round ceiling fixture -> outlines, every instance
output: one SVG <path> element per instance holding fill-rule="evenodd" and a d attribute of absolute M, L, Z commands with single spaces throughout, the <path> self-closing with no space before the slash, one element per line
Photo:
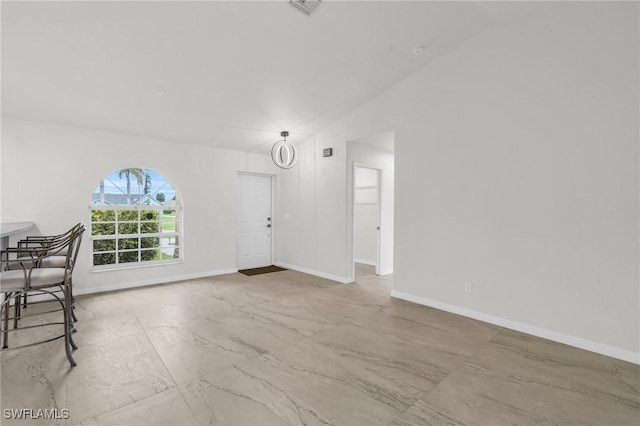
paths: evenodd
<path fill-rule="evenodd" d="M 168 92 L 164 89 L 160 88 L 155 90 L 157 91 L 155 92 L 157 96 L 165 96 L 167 93 Z"/>
<path fill-rule="evenodd" d="M 290 169 L 297 163 L 298 157 L 297 147 L 285 139 L 289 136 L 289 131 L 282 131 L 281 135 L 283 139 L 275 143 L 272 148 L 271 153 L 272 159 L 277 166 L 283 169 Z"/>
<path fill-rule="evenodd" d="M 412 52 L 416 55 L 421 55 L 425 50 L 425 46 L 423 45 L 416 45 L 412 50 Z"/>

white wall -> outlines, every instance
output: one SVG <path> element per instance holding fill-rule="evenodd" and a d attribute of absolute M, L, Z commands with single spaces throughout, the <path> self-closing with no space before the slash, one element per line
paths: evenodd
<path fill-rule="evenodd" d="M 336 139 L 329 133 L 320 133 L 298 145 L 300 157 L 296 166 L 291 169 L 278 171 L 277 190 L 280 196 L 276 198 L 276 219 L 280 224 L 276 249 L 276 264 L 310 273 L 341 282 L 352 282 L 352 264 L 345 263 L 347 257 L 346 242 L 347 238 L 346 211 L 347 200 L 346 175 L 347 169 L 346 140 Z M 322 148 L 333 147 L 333 157 L 322 157 Z M 353 255 L 349 251 L 349 260 Z"/>
<path fill-rule="evenodd" d="M 298 145 L 301 158 L 294 169 L 279 171 L 277 189 L 280 195 L 276 200 L 276 218 L 280 223 L 276 253 L 276 261 L 280 265 L 310 273 L 341 282 L 348 283 L 354 280 L 353 262 L 352 187 L 353 162 L 356 161 L 382 170 L 381 248 L 382 246 L 381 274 L 393 273 L 394 227 L 394 161 L 393 153 L 367 145 L 368 137 L 361 136 L 369 134 L 376 140 L 383 134 L 393 139 L 393 133 L 386 128 L 367 127 L 367 131 L 353 133 L 347 138 L 341 126 L 333 126 Z M 322 148 L 333 147 L 333 157 L 322 157 Z"/>
<path fill-rule="evenodd" d="M 125 287 L 132 284 L 154 283 L 232 271 L 236 269 L 236 192 L 238 171 L 274 173 L 275 167 L 267 156 L 186 144 L 180 144 L 125 135 L 3 118 L 1 158 L 2 188 L 1 220 L 5 222 L 34 221 L 37 227 L 28 233 L 54 234 L 64 231 L 79 221 L 90 222 L 89 207 L 92 192 L 103 177 L 115 170 L 130 167 L 148 168 L 158 172 L 170 180 L 182 196 L 184 211 L 183 263 L 177 264 L 104 272 L 90 272 L 90 237 L 86 235 L 82 245 L 78 264 L 74 272 L 74 283 L 79 293 Z"/>
<path fill-rule="evenodd" d="M 304 149 L 308 161 L 298 170 L 296 191 L 314 204 L 316 216 L 306 217 L 305 206 L 290 207 L 298 228 L 318 229 L 319 219 L 330 225 L 309 239 L 287 240 L 292 261 L 324 273 L 348 278 L 347 193 L 349 172 L 345 152 L 346 140 L 395 129 L 396 195 L 394 294 L 637 362 L 640 343 L 638 247 L 638 156 L 639 126 L 638 3 L 552 2 L 544 15 L 487 31 L 434 62 L 317 135 Z M 333 145 L 336 156 L 323 160 L 318 150 Z M 465 281 L 473 283 L 474 293 L 464 293 Z M 297 257 L 301 251 L 318 257 Z"/>

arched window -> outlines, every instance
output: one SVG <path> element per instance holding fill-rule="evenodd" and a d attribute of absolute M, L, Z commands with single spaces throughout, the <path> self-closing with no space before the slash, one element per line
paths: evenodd
<path fill-rule="evenodd" d="M 94 190 L 91 201 L 91 220 L 92 256 L 94 269 L 106 269 L 159 264 L 181 260 L 180 245 L 182 241 L 182 212 L 179 194 L 166 178 L 151 170 L 139 168 L 129 168 L 115 171 L 103 179 Z"/>

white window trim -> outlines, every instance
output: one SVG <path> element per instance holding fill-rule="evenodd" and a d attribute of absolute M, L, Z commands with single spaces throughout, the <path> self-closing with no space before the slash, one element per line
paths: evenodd
<path fill-rule="evenodd" d="M 177 201 L 171 201 L 164 205 L 152 205 L 142 204 L 122 205 L 120 204 L 116 205 L 94 204 L 90 205 L 90 212 L 94 210 L 136 210 L 140 211 L 149 210 L 172 210 L 176 211 L 176 220 L 158 220 L 158 224 L 167 223 L 176 223 L 176 231 L 170 232 L 125 234 L 121 236 L 117 234 L 117 224 L 122 223 L 135 223 L 140 224 L 156 221 L 146 221 L 140 220 L 140 214 L 137 221 L 121 221 L 116 220 L 112 221 L 92 222 L 91 213 L 89 222 L 92 230 L 94 224 L 109 224 L 113 223 L 116 227 L 116 234 L 110 235 L 91 235 L 91 263 L 90 272 L 97 272 L 167 265 L 179 263 L 183 262 L 183 230 L 182 222 L 183 217 L 181 204 Z M 169 248 L 179 248 L 179 257 L 166 259 L 131 262 L 102 265 L 93 265 L 93 258 L 94 254 L 110 253 L 116 253 L 116 263 L 119 259 L 118 254 L 123 252 L 144 251 L 140 246 L 136 249 L 129 249 L 117 250 L 117 240 L 127 238 L 153 238 L 151 237 L 164 238 L 170 238 L 174 237 L 178 239 L 178 244 L 167 246 Z M 93 242 L 100 240 L 116 240 L 116 250 L 103 251 L 95 252 Z"/>

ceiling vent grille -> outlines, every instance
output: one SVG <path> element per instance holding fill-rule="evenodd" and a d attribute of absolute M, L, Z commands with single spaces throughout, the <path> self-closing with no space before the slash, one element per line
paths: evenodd
<path fill-rule="evenodd" d="M 289 2 L 290 4 L 306 14 L 309 15 L 316 9 L 319 4 L 321 0 L 290 0 Z"/>

